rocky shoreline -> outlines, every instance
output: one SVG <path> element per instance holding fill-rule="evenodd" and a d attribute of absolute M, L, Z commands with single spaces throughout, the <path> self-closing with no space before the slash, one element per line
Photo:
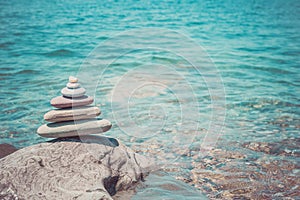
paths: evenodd
<path fill-rule="evenodd" d="M 144 181 L 146 176 L 160 166 L 161 172 L 165 171 L 168 175 L 152 175 L 144 191 L 137 194 L 136 198 L 145 199 L 152 195 L 161 197 L 167 194 L 175 195 L 177 199 L 187 198 L 194 199 L 205 198 L 199 191 L 203 192 L 211 199 L 266 199 L 283 198 L 296 199 L 300 197 L 299 188 L 299 174 L 300 168 L 296 158 L 299 158 L 300 138 L 287 139 L 277 142 L 254 142 L 232 143 L 226 144 L 223 140 L 223 146 L 215 147 L 207 151 L 205 155 L 201 154 L 201 140 L 195 140 L 193 144 L 183 147 L 179 141 L 178 145 L 173 143 L 151 140 L 133 144 L 134 140 L 130 141 L 131 148 L 125 146 L 116 139 L 93 135 L 108 131 L 112 126 L 109 120 L 98 118 L 101 113 L 100 108 L 91 105 L 93 98 L 85 95 L 86 90 L 80 85 L 77 78 L 71 76 L 68 83 L 61 91 L 62 96 L 55 97 L 50 102 L 56 109 L 48 111 L 44 116 L 45 121 L 50 122 L 39 127 L 37 132 L 41 137 L 57 138 L 51 141 L 23 148 L 19 150 L 8 144 L 0 144 L 0 199 L 113 199 L 130 199 L 139 184 Z M 179 180 L 168 179 L 169 174 Z M 155 157 L 156 161 L 144 156 L 144 155 Z"/>
<path fill-rule="evenodd" d="M 171 176 L 186 183 L 204 193 L 211 199 L 272 199 L 277 198 L 296 199 L 300 197 L 299 188 L 299 163 L 295 162 L 295 158 L 299 156 L 299 138 L 288 140 L 286 139 L 276 143 L 249 142 L 228 144 L 233 150 L 224 149 L 223 147 L 217 147 L 209 151 L 205 157 L 201 157 L 199 153 L 199 148 L 193 147 L 188 150 L 173 149 L 183 158 L 189 158 L 188 163 L 181 163 L 181 167 L 176 167 L 176 163 L 162 167 L 161 169 Z M 92 164 L 89 168 L 96 166 L 94 171 L 90 170 L 86 173 L 102 173 L 97 170 L 103 167 L 110 169 L 107 165 L 111 164 L 115 167 L 122 166 L 123 172 L 129 170 L 124 168 L 124 162 L 130 163 L 131 175 L 138 172 L 130 178 L 125 178 L 121 174 L 113 175 L 109 175 L 104 178 L 100 176 L 101 181 L 107 178 L 111 181 L 111 187 L 105 187 L 98 182 L 102 188 L 110 188 L 104 192 L 109 199 L 127 199 L 134 198 L 143 197 L 143 192 L 135 194 L 135 191 L 143 181 L 150 171 L 154 169 L 154 161 L 149 162 L 149 158 L 146 158 L 135 153 L 130 149 L 124 146 L 114 139 L 110 138 L 99 137 L 99 143 L 96 148 L 102 147 L 96 153 L 99 157 L 95 157 L 93 147 L 83 147 L 86 145 L 90 145 L 96 136 L 85 136 L 80 138 L 83 144 L 78 146 L 79 149 L 74 151 L 75 155 L 82 148 L 86 149 L 85 154 L 85 161 L 94 161 L 99 165 Z M 79 138 L 59 138 L 45 144 L 53 148 L 52 144 L 58 143 L 59 150 L 50 150 L 57 156 L 62 154 L 57 151 L 66 151 L 70 153 L 79 141 Z M 17 163 L 24 163 L 25 160 L 32 165 L 26 165 L 32 169 L 36 167 L 43 170 L 43 166 L 48 166 L 47 162 L 41 161 L 44 156 L 34 154 L 36 147 L 27 147 L 31 152 L 26 151 L 31 157 L 22 157 L 23 161 Z M 19 154 L 20 150 L 0 160 L 1 169 L 12 169 L 17 166 L 19 173 L 26 168 L 16 164 L 16 157 L 21 159 L 21 156 L 26 152 Z M 160 187 L 162 191 L 170 192 L 180 184 L 175 183 L 161 184 L 148 182 L 145 191 L 151 195 L 151 187 Z M 153 148 L 145 143 L 142 143 L 143 148 L 133 147 L 134 152 L 138 152 L 155 156 L 163 156 L 163 151 L 154 152 L 162 148 Z M 134 155 L 138 157 L 136 161 L 130 156 L 128 157 L 127 153 L 123 156 L 115 157 L 115 154 L 107 154 L 105 162 L 98 163 L 106 153 L 104 152 L 112 152 L 120 144 L 119 150 L 128 151 L 130 155 Z M 0 191 L 8 188 L 15 188 L 17 184 L 12 187 L 6 185 L 9 181 L 3 184 L 3 174 L 9 174 L 3 171 L 0 174 Z M 70 163 L 72 164 L 71 171 L 77 165 L 82 165 L 71 161 L 63 161 L 59 159 L 61 167 L 70 167 Z M 154 175 L 155 179 L 150 177 L 149 181 L 158 180 L 164 180 L 167 178 Z M 14 176 L 23 177 L 13 172 L 6 180 Z M 253 152 L 257 152 L 257 156 L 250 156 L 249 151 Z M 10 146 L 8 150 L 12 152 L 16 150 Z M 81 174 L 84 170 L 80 172 L 77 171 L 77 175 Z M 2 192 L 0 197 L 5 199 Z M 122 177 L 117 179 L 112 177 Z M 10 145 L 4 145 L 5 148 Z M 84 154 L 78 154 L 76 157 Z M 94 181 L 89 183 L 92 185 Z"/>
<path fill-rule="evenodd" d="M 298 160 L 299 154 L 300 138 L 287 139 L 277 142 L 249 142 L 239 143 L 235 142 L 227 143 L 224 142 L 222 146 L 218 146 L 208 151 L 204 157 L 200 153 L 200 144 L 196 143 L 188 149 L 183 149 L 176 146 L 165 147 L 162 143 L 156 144 L 144 143 L 131 147 L 138 153 L 153 155 L 161 158 L 168 157 L 168 152 L 175 154 L 180 162 L 174 162 L 163 166 L 163 170 L 167 172 L 174 177 L 198 189 L 206 195 L 210 199 L 264 199 L 268 200 L 277 199 L 299 199 L 300 195 L 299 189 L 300 181 L 299 177 L 300 167 Z"/>

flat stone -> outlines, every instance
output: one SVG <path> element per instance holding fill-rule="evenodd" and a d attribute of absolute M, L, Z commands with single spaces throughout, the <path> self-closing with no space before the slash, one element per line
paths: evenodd
<path fill-rule="evenodd" d="M 92 103 L 93 103 L 94 99 L 92 97 L 84 95 L 84 96 L 77 98 L 69 98 L 61 96 L 59 96 L 54 98 L 50 101 L 51 105 L 57 108 L 66 108 L 82 106 L 88 105 Z"/>
<path fill-rule="evenodd" d="M 80 84 L 78 83 L 69 83 L 71 82 L 67 83 L 66 87 L 67 85 L 67 88 L 71 89 L 75 89 L 80 87 Z"/>
<path fill-rule="evenodd" d="M 103 119 L 94 119 L 90 120 L 82 120 L 74 122 L 74 121 L 51 123 L 40 126 L 37 131 L 38 134 L 43 137 L 52 138 L 71 137 L 85 135 L 101 133 L 108 131 L 111 127 L 112 126 L 110 121 Z"/>
<path fill-rule="evenodd" d="M 84 107 L 78 107 L 72 108 L 60 109 L 52 110 L 48 112 L 44 115 L 44 119 L 47 121 L 54 122 L 62 122 L 67 121 L 78 120 L 94 118 L 100 115 L 101 112 L 99 108 L 98 107 L 86 106 Z"/>
<path fill-rule="evenodd" d="M 84 95 L 86 91 L 84 88 L 70 89 L 66 87 L 61 90 L 61 94 L 66 97 L 70 97 L 72 98 L 76 97 L 80 97 Z"/>
<path fill-rule="evenodd" d="M 70 76 L 69 78 L 69 82 L 72 83 L 77 83 L 78 82 L 78 78 L 74 77 L 75 76 Z"/>

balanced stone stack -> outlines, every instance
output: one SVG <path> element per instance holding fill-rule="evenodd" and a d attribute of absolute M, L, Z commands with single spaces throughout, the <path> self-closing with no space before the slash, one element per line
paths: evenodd
<path fill-rule="evenodd" d="M 44 115 L 44 119 L 53 123 L 46 124 L 39 127 L 37 131 L 38 134 L 43 137 L 55 138 L 68 137 L 101 133 L 108 131 L 111 127 L 111 123 L 107 120 L 103 119 L 96 119 L 102 113 L 98 107 L 91 106 L 94 100 L 92 97 L 85 95 L 86 91 L 78 82 L 78 78 L 70 76 L 69 81 L 66 86 L 61 91 L 62 96 L 55 97 L 50 101 L 51 105 L 59 109 L 52 110 L 48 112 Z"/>

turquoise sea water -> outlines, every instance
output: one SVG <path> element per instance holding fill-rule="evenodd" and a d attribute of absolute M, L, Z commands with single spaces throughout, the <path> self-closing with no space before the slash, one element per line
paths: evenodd
<path fill-rule="evenodd" d="M 226 117 L 224 129 L 218 141 L 219 148 L 246 154 L 247 160 L 239 160 L 239 164 L 255 163 L 258 157 L 268 161 L 279 160 L 286 160 L 296 165 L 291 174 L 282 175 L 299 177 L 299 172 L 300 84 L 300 14 L 300 2 L 295 0 L 254 1 L 124 1 L 35 1 L 0 1 L 0 99 L 0 107 L 2 112 L 0 116 L 0 143 L 9 143 L 19 148 L 46 141 L 34 133 L 43 122 L 43 114 L 51 109 L 49 100 L 58 95 L 61 88 L 65 86 L 68 76 L 77 74 L 82 63 L 97 46 L 123 31 L 142 28 L 163 28 L 177 31 L 191 38 L 205 49 L 221 75 L 226 94 Z M 194 146 L 198 146 L 197 140 L 202 141 L 211 118 L 211 97 L 202 79 L 193 73 L 187 78 L 198 99 L 200 119 L 193 119 L 199 123 L 199 129 L 202 134 L 191 132 L 195 128 L 191 118 L 191 127 L 181 130 L 174 114 L 179 105 L 176 99 L 168 98 L 168 92 L 161 92 L 161 88 L 151 87 L 151 91 L 147 90 L 140 92 L 131 111 L 137 124 L 148 126 L 147 112 L 161 113 L 160 109 L 151 104 L 156 101 L 165 108 L 168 115 L 164 129 L 150 139 L 135 137 L 124 133 L 112 114 L 113 108 L 122 118 L 123 108 L 117 107 L 111 108 L 109 96 L 122 75 L 142 63 L 167 64 L 180 69 L 181 76 L 190 70 L 186 64 L 164 52 L 153 52 L 149 54 L 137 51 L 127 56 L 119 57 L 105 76 L 105 81 L 95 90 L 96 104 L 101 107 L 103 117 L 113 122 L 113 129 L 104 135 L 116 137 L 141 152 L 158 158 L 162 157 L 172 162 L 179 170 L 174 172 L 174 177 L 185 179 L 193 176 L 188 173 L 198 164 L 190 166 L 196 159 L 180 151 L 187 147 L 172 145 L 172 134 L 176 132 L 179 144 L 187 138 L 192 138 Z M 288 156 L 251 148 L 244 148 L 246 142 L 265 142 L 272 146 L 278 144 L 287 152 Z M 193 178 L 192 185 L 213 196 L 222 190 L 215 190 L 196 187 L 203 182 Z M 179 77 L 161 76 L 159 80 L 166 80 L 166 85 Z M 188 105 L 191 97 L 182 90 L 174 93 L 182 94 Z M 132 41 L 137 36 L 128 34 L 118 39 Z M 160 43 L 167 43 L 167 39 L 160 37 Z M 271 196 L 278 193 L 275 188 Z M 194 147 L 188 147 L 188 151 L 192 151 Z M 152 39 L 150 34 L 144 38 Z M 281 192 L 287 196 L 295 196 Z"/>

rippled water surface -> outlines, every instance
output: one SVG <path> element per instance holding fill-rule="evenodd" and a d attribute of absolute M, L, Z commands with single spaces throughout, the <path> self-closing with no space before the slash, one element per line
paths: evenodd
<path fill-rule="evenodd" d="M 89 1 L 20 1 L 0 1 L 0 107 L 2 111 L 0 118 L 0 143 L 9 143 L 19 148 L 46 141 L 34 133 L 43 122 L 43 114 L 51 109 L 49 102 L 64 87 L 69 75 L 77 75 L 82 64 L 92 63 L 95 73 L 100 72 L 98 62 L 104 63 L 115 55 L 119 55 L 125 44 L 138 38 L 144 38 L 145 44 L 156 36 L 159 44 L 180 47 L 180 41 L 169 43 L 172 35 L 157 31 L 141 35 L 129 34 L 119 35 L 117 39 L 123 41 L 112 46 L 100 46 L 122 31 L 144 28 L 151 30 L 167 29 L 178 31 L 182 36 L 189 37 L 206 51 L 221 75 L 226 95 L 226 115 L 225 124 L 220 138 L 214 138 L 218 143 L 204 154 L 199 154 L 202 142 L 209 131 L 213 112 L 212 99 L 220 94 L 211 94 L 201 71 L 200 75 L 184 58 L 162 49 L 149 50 L 139 49 L 117 57 L 103 75 L 95 90 L 88 92 L 96 97 L 95 104 L 101 107 L 103 117 L 109 119 L 113 124 L 112 130 L 104 134 L 119 139 L 139 152 L 156 158 L 162 169 L 179 182 L 163 177 L 162 182 L 171 182 L 167 189 L 161 184 L 155 184 L 159 178 L 151 176 L 148 189 L 140 188 L 136 198 L 159 198 L 182 199 L 182 195 L 192 199 L 202 196 L 193 189 L 197 188 L 210 198 L 221 199 L 227 198 L 248 199 L 273 199 L 285 197 L 300 198 L 299 187 L 299 176 L 300 82 L 300 2 L 296 0 L 253 1 Z M 144 86 L 135 88 L 132 97 L 125 108 L 122 95 L 133 85 Z M 99 45 L 98 50 L 104 49 L 107 56 L 101 58 L 89 54 Z M 167 190 L 181 187 L 182 192 L 174 193 Z M 143 85 L 143 80 L 152 81 L 153 84 Z M 192 55 L 197 50 L 186 47 Z M 182 123 L 182 110 L 185 115 Z M 193 91 L 194 100 L 189 91 Z M 170 197 L 163 197 L 162 192 Z"/>

